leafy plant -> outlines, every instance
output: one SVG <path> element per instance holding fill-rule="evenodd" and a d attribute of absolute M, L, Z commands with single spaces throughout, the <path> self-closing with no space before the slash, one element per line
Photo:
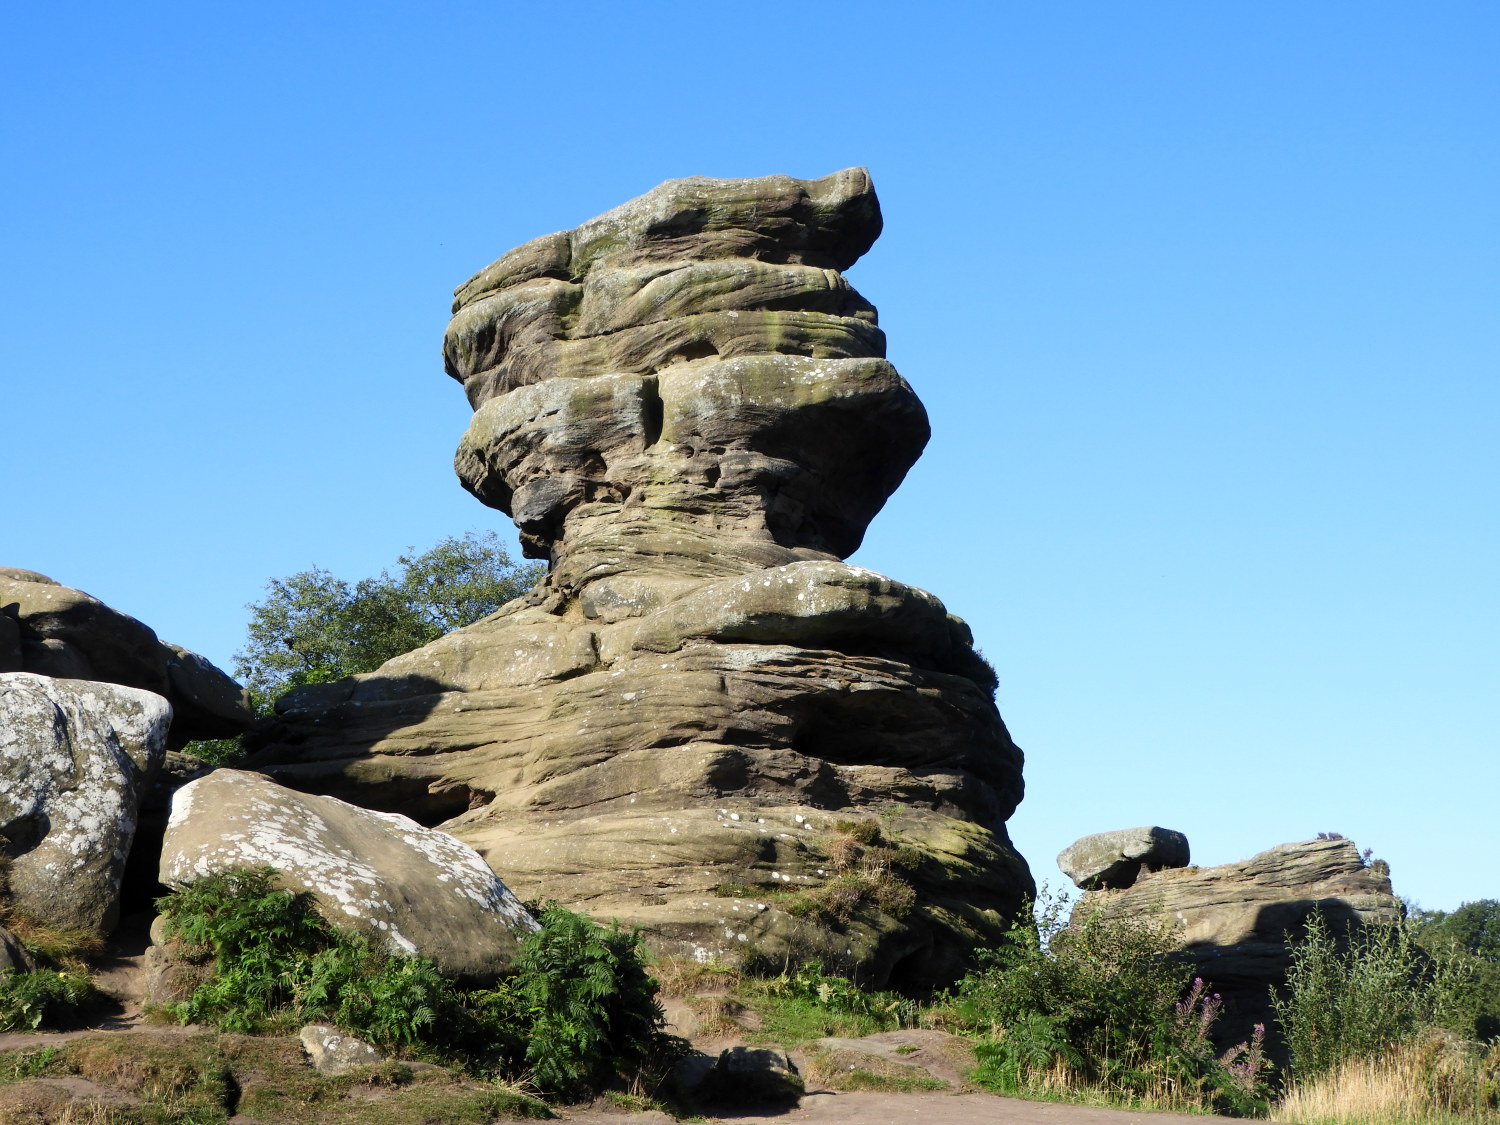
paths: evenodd
<path fill-rule="evenodd" d="M 1378 1056 L 1393 1044 L 1408 1040 L 1430 1027 L 1462 1031 L 1473 982 L 1472 968 L 1450 952 L 1431 956 L 1416 942 L 1414 927 L 1406 922 L 1359 927 L 1342 950 L 1322 914 L 1311 916 L 1304 936 L 1293 943 L 1285 993 L 1271 998 L 1287 1043 L 1293 1076 L 1299 1081 L 1309 1080 L 1350 1058 Z"/>
<path fill-rule="evenodd" d="M 1110 918 L 1098 912 L 1074 921 L 1066 917 L 1067 902 L 1044 891 L 1032 924 L 1016 924 L 1001 947 L 982 956 L 980 966 L 939 1000 L 942 1021 L 979 1039 L 977 1080 L 1001 1092 L 1031 1094 L 1051 1088 L 1092 1088 L 1108 1099 L 1208 1107 L 1246 1114 L 1264 1112 L 1264 1065 L 1259 1038 L 1216 1057 L 1209 1036 L 1222 1003 L 1201 980 L 1191 983 L 1172 931 L 1163 923 L 1135 918 Z"/>
<path fill-rule="evenodd" d="M 45 1025 L 53 1025 L 71 1018 L 97 995 L 86 974 L 64 970 L 39 968 L 30 972 L 0 971 L 0 1030 L 7 1031 L 22 1029 L 34 1030 Z"/>
<path fill-rule="evenodd" d="M 601 926 L 554 903 L 545 906 L 538 917 L 542 928 L 524 940 L 514 967 L 512 986 L 524 1022 L 525 1064 L 539 1089 L 566 1097 L 578 1096 L 645 1067 L 653 1058 L 671 1049 L 662 1033 L 663 1013 L 657 997 L 657 983 L 645 971 L 640 933 Z"/>
<path fill-rule="evenodd" d="M 332 926 L 316 914 L 306 898 L 278 888 L 274 871 L 267 868 L 210 876 L 177 891 L 158 904 L 188 955 L 212 962 L 213 973 L 172 1013 L 183 1022 L 204 1022 L 227 1030 L 256 1031 L 319 1019 L 387 1048 L 402 1048 L 498 1077 L 525 1077 L 551 1096 L 580 1097 L 615 1082 L 641 1078 L 671 1055 L 675 1042 L 664 1034 L 656 983 L 644 970 L 640 934 L 600 925 L 553 904 L 540 913 L 541 930 L 524 938 L 510 977 L 487 989 L 462 990 L 426 960 L 392 956 L 372 947 L 365 939 Z"/>

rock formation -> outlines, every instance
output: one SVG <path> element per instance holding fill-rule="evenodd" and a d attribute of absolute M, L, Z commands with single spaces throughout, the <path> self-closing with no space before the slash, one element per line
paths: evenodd
<path fill-rule="evenodd" d="M 506 254 L 458 289 L 443 355 L 476 410 L 455 461 L 462 483 L 482 501 L 514 516 L 526 555 L 549 560 L 549 576 L 527 598 L 364 676 L 290 692 L 255 764 L 289 784 L 437 823 L 477 848 L 514 889 L 645 928 L 658 952 L 709 957 L 823 958 L 872 983 L 920 987 L 952 979 L 975 945 L 997 941 L 1033 885 L 1004 828 L 1022 793 L 1021 758 L 993 704 L 994 674 L 974 650 L 968 628 L 930 594 L 842 562 L 925 445 L 929 428 L 919 399 L 887 361 L 875 311 L 841 275 L 879 235 L 880 211 L 866 172 L 853 168 L 821 179 L 674 180 L 573 230 L 540 238 Z"/>
<path fill-rule="evenodd" d="M 1159 917 L 1176 927 L 1197 971 L 1226 1000 L 1224 1036 L 1228 1043 L 1247 1038 L 1252 1024 L 1268 1020 L 1268 989 L 1284 982 L 1290 959 L 1289 939 L 1300 937 L 1311 913 L 1320 911 L 1336 936 L 1368 923 L 1394 921 L 1402 915 L 1402 904 L 1393 896 L 1388 870 L 1382 861 L 1366 865 L 1352 840 L 1322 838 L 1280 845 L 1240 862 L 1205 868 L 1188 867 L 1141 873 L 1129 887 L 1089 891 L 1074 907 L 1074 916 L 1102 909 L 1106 917 Z"/>
<path fill-rule="evenodd" d="M 160 859 L 160 882 L 178 887 L 209 875 L 267 866 L 276 869 L 281 887 L 310 894 L 317 909 L 333 924 L 365 934 L 395 955 L 427 957 L 448 977 L 491 984 L 516 954 L 521 936 L 538 928 L 531 916 L 474 850 L 445 833 L 425 828 L 403 816 L 357 808 L 336 799 L 291 791 L 258 774 L 221 768 L 184 786 L 175 794 Z"/>
<path fill-rule="evenodd" d="M 179 749 L 189 740 L 230 737 L 247 729 L 254 717 L 247 692 L 206 659 L 179 646 L 160 641 L 150 627 L 80 591 L 29 570 L 0 567 L 0 672 L 25 671 L 54 677 L 115 683 L 156 693 L 172 704 L 169 749 Z"/>
<path fill-rule="evenodd" d="M 1061 852 L 1057 859 L 1059 868 L 1081 889 L 1124 888 L 1132 885 L 1141 872 L 1186 867 L 1191 859 L 1187 837 L 1178 831 L 1156 827 L 1142 827 L 1095 834 L 1080 839 Z"/>
<path fill-rule="evenodd" d="M 165 699 L 152 692 L 111 683 L 51 678 L 27 672 L 0 673 L 0 832 L 9 861 L 6 873 L 10 907 L 51 926 L 107 932 L 118 918 L 121 879 L 136 829 L 138 800 L 146 780 L 161 764 L 171 711 Z"/>

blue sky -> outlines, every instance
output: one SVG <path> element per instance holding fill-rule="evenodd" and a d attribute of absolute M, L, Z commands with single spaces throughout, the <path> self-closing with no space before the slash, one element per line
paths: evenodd
<path fill-rule="evenodd" d="M 880 309 L 892 355 L 933 415 L 933 444 L 873 527 L 855 562 L 933 591 L 969 622 L 1000 675 L 1000 708 L 1028 756 L 1028 796 L 1011 828 L 1039 878 L 1060 881 L 1052 857 L 1080 834 L 1153 822 L 1185 831 L 1201 864 L 1239 859 L 1280 842 L 1338 830 L 1391 862 L 1397 891 L 1436 909 L 1497 896 L 1497 459 L 1500 148 L 1500 9 L 1489 3 L 767 3 L 77 4 L 15 8 L 0 43 L 0 357 L 7 494 L 0 558 L 83 588 L 228 667 L 265 580 L 318 565 L 357 579 L 451 533 L 510 525 L 459 488 L 449 462 L 470 410 L 438 359 L 450 290 L 512 245 L 584 220 L 669 178 L 872 169 L 887 232 L 850 278 Z"/>

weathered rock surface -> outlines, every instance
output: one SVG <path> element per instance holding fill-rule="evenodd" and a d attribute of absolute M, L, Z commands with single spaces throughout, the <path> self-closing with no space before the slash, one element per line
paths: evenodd
<path fill-rule="evenodd" d="M 108 683 L 53 678 L 28 672 L 0 673 L 0 831 L 9 860 L 8 880 L 11 901 L 18 910 L 55 926 L 107 932 L 118 918 L 120 881 L 136 828 L 138 799 L 147 780 L 162 762 L 171 709 L 164 697 L 145 690 Z"/>
<path fill-rule="evenodd" d="M 330 1076 L 341 1075 L 362 1066 L 378 1065 L 386 1057 L 369 1043 L 341 1032 L 333 1026 L 321 1024 L 303 1026 L 299 1032 L 299 1038 L 312 1066 L 320 1073 Z"/>
<path fill-rule="evenodd" d="M 444 974 L 472 981 L 493 980 L 513 959 L 520 937 L 536 928 L 534 920 L 474 850 L 445 833 L 422 827 L 405 816 L 369 811 L 335 799 L 291 791 L 258 774 L 221 768 L 182 787 L 174 796 L 161 856 L 160 880 L 177 887 L 215 873 L 265 866 L 275 868 L 286 888 L 310 894 L 321 913 L 336 924 L 363 932 L 394 953 L 429 958 Z"/>
<path fill-rule="evenodd" d="M 1095 834 L 1079 839 L 1059 854 L 1057 861 L 1060 869 L 1081 889 L 1090 890 L 1105 888 L 1122 889 L 1133 884 L 1140 872 L 1185 867 L 1191 862 L 1188 838 L 1178 831 L 1156 827 L 1142 827 Z"/>
<path fill-rule="evenodd" d="M 1309 915 L 1320 911 L 1335 934 L 1343 936 L 1365 923 L 1396 921 L 1404 910 L 1392 891 L 1388 870 L 1382 861 L 1366 866 L 1354 842 L 1344 839 L 1318 839 L 1280 845 L 1242 862 L 1204 868 L 1184 868 L 1142 873 L 1129 889 L 1090 891 L 1075 905 L 1074 916 L 1101 909 L 1107 917 L 1160 917 L 1175 926 L 1198 971 L 1226 1000 L 1226 1035 L 1230 1041 L 1247 1038 L 1251 1024 L 1268 1019 L 1268 988 L 1283 983 L 1290 962 L 1289 939 L 1301 936 Z"/>
<path fill-rule="evenodd" d="M 169 746 L 176 749 L 193 739 L 231 737 L 247 729 L 254 716 L 247 692 L 208 660 L 179 646 L 160 641 L 150 627 L 88 595 L 35 572 L 16 568 L 0 568 L 0 671 L 26 671 L 58 678 L 100 681 L 144 689 L 165 697 L 173 707 Z"/>
<path fill-rule="evenodd" d="M 465 487 L 515 518 L 527 554 L 550 559 L 549 577 L 525 599 L 366 675 L 290 692 L 255 764 L 288 784 L 435 822 L 476 847 L 516 890 L 645 928 L 658 952 L 708 958 L 819 957 L 868 981 L 921 987 L 953 979 L 974 947 L 998 940 L 1033 885 L 1004 828 L 1022 793 L 1021 758 L 993 704 L 994 674 L 974 650 L 968 628 L 930 594 L 841 561 L 921 451 L 929 430 L 916 394 L 886 361 L 874 311 L 841 276 L 880 233 L 879 209 L 866 173 L 856 168 L 818 180 L 675 180 L 572 231 L 544 237 L 507 254 L 459 289 L 444 349 L 449 372 L 463 382 L 476 412 L 455 463 Z M 878 813 L 886 839 L 909 859 L 900 876 L 916 893 L 875 902 L 873 871 L 840 866 L 840 822 Z M 853 910 L 820 908 L 829 894 L 858 899 Z"/>

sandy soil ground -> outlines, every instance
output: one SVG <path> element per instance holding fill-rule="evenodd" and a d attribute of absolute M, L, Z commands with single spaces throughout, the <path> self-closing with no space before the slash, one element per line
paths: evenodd
<path fill-rule="evenodd" d="M 1027 1101 L 977 1093 L 923 1093 L 901 1094 L 856 1092 L 848 1093 L 812 1093 L 803 1098 L 799 1107 L 777 1114 L 723 1115 L 707 1119 L 743 1125 L 924 1125 L 1163 1125 L 1167 1123 L 1195 1121 L 1202 1125 L 1211 1119 L 1203 1116 L 1119 1110 Z M 628 1114 L 608 1109 L 569 1109 L 560 1112 L 560 1119 L 582 1125 L 673 1125 L 673 1118 L 661 1113 Z"/>

